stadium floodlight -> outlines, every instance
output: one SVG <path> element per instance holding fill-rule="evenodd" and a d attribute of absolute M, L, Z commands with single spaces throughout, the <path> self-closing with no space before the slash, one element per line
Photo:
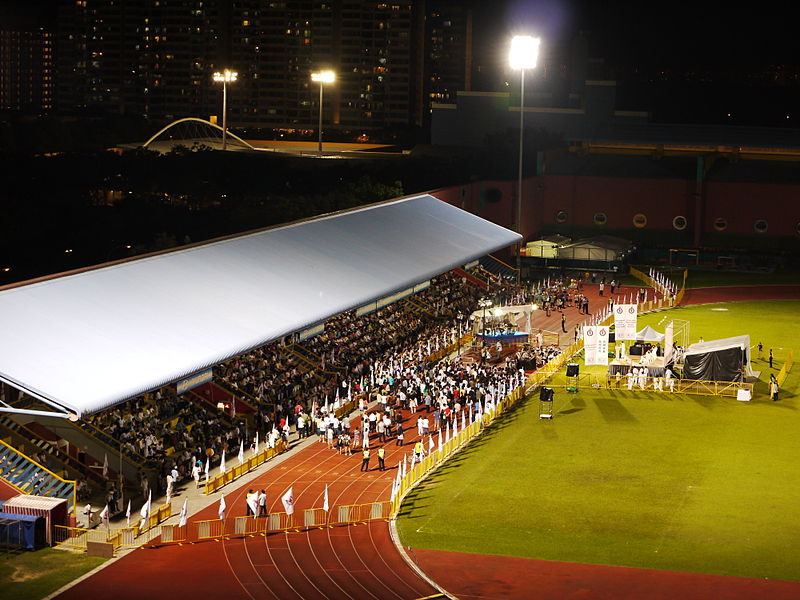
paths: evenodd
<path fill-rule="evenodd" d="M 223 124 L 222 149 L 226 150 L 227 120 L 227 84 L 230 83 L 236 82 L 238 77 L 238 72 L 226 69 L 222 72 L 214 72 L 212 81 L 223 84 Z"/>
<path fill-rule="evenodd" d="M 516 210 L 515 218 L 517 227 L 517 233 L 522 234 L 522 224 L 523 148 L 524 112 L 524 94 L 525 70 L 536 68 L 537 64 L 540 42 L 540 38 L 535 38 L 531 36 L 514 36 L 511 41 L 511 47 L 509 55 L 509 63 L 512 69 L 520 70 L 521 74 L 520 101 L 519 152 L 518 175 L 518 184 Z M 518 245 L 516 253 L 517 282 L 519 285 L 521 270 L 521 248 L 522 240 Z"/>
<path fill-rule="evenodd" d="M 331 84 L 335 82 L 336 78 L 335 72 L 331 70 L 325 70 L 323 71 L 311 73 L 311 80 L 314 82 L 319 83 L 319 108 L 318 131 L 318 152 L 322 154 L 322 125 L 323 103 L 323 92 L 324 84 Z"/>

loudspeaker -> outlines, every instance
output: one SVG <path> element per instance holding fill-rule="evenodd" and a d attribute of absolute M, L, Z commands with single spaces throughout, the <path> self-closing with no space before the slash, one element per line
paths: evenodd
<path fill-rule="evenodd" d="M 569 377 L 577 377 L 579 374 L 579 365 L 574 363 L 571 363 L 567 365 L 566 376 Z"/>
<path fill-rule="evenodd" d="M 616 339 L 615 336 L 615 332 L 609 332 L 609 343 L 615 343 Z"/>
<path fill-rule="evenodd" d="M 554 397 L 554 389 L 546 387 L 542 387 L 540 390 L 540 402 L 552 402 Z"/>
<path fill-rule="evenodd" d="M 634 345 L 629 348 L 628 354 L 632 356 L 641 356 L 642 354 L 642 350 L 643 350 L 642 346 L 636 345 Z"/>

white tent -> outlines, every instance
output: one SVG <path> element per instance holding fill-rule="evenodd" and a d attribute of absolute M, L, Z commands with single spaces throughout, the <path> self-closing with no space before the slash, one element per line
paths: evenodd
<path fill-rule="evenodd" d="M 504 317 L 510 314 L 515 316 L 522 315 L 526 318 L 527 326 L 527 332 L 531 333 L 531 325 L 532 313 L 539 308 L 534 304 L 520 305 L 496 306 L 485 310 L 481 309 L 475 311 L 470 315 L 470 319 L 477 322 L 481 322 L 485 316 L 486 319 Z M 516 322 L 516 318 L 513 320 Z"/>
<path fill-rule="evenodd" d="M 578 240 L 571 244 L 564 245 L 558 249 L 558 258 L 562 259 L 604 261 L 609 262 L 615 261 L 621 259 L 627 252 L 633 248 L 633 244 L 626 240 L 609 236 L 596 236 L 598 237 Z"/>
<path fill-rule="evenodd" d="M 655 342 L 663 342 L 665 338 L 665 334 L 659 333 L 650 326 L 646 326 L 636 334 L 636 341 Z"/>
<path fill-rule="evenodd" d="M 552 259 L 557 257 L 558 253 L 559 244 L 548 240 L 535 240 L 537 241 L 528 242 L 525 247 L 522 253 L 526 256 L 537 258 L 545 258 Z"/>
<path fill-rule="evenodd" d="M 0 379 L 62 411 L 81 415 L 99 411 L 146 392 L 205 371 L 223 361 L 335 315 L 407 289 L 434 276 L 517 242 L 522 236 L 432 197 L 425 195 L 399 199 L 114 264 L 0 289 Z M 15 412 L 1 406 L 0 412 Z"/>

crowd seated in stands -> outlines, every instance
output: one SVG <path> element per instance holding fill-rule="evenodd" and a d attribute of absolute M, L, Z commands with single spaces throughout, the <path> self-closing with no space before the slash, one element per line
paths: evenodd
<path fill-rule="evenodd" d="M 519 380 L 519 369 L 531 369 L 542 365 L 557 352 L 557 347 L 525 348 L 502 365 L 466 367 L 452 361 L 429 365 L 430 356 L 454 343 L 462 333 L 468 332 L 467 317 L 476 307 L 482 291 L 451 273 L 434 278 L 426 290 L 360 317 L 352 310 L 328 319 L 322 333 L 303 342 L 288 340 L 272 343 L 235 358 L 215 368 L 215 375 L 247 396 L 256 410 L 253 421 L 247 425 L 204 403 L 194 401 L 189 393 L 179 396 L 169 386 L 87 419 L 118 441 L 129 456 L 156 462 L 159 471 L 154 492 L 164 492 L 166 475 L 177 469 L 177 483 L 191 476 L 192 465 L 209 456 L 215 464 L 224 450 L 232 460 L 242 443 L 248 449 L 255 431 L 288 431 L 289 424 L 308 423 L 306 435 L 325 422 L 324 406 L 339 397 L 370 393 L 369 398 L 393 398 L 388 404 L 398 411 L 410 410 L 413 405 L 438 409 L 437 425 L 466 409 L 473 416 L 477 410 L 495 402 Z M 501 293 L 517 301 L 532 300 L 534 292 L 518 289 L 503 281 Z M 143 494 L 153 482 L 143 475 L 141 483 Z M 386 425 L 395 431 L 398 423 L 391 421 Z M 334 440 L 344 433 L 338 429 Z"/>

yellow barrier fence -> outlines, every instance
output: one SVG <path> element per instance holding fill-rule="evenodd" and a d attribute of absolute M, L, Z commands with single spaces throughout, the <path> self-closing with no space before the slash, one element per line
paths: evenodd
<path fill-rule="evenodd" d="M 790 371 L 793 365 L 793 350 L 789 349 L 786 355 L 784 363 L 777 376 L 777 382 L 779 386 L 782 386 Z"/>
<path fill-rule="evenodd" d="M 229 467 L 225 472 L 209 478 L 204 487 L 206 495 L 213 493 L 225 485 L 235 480 L 288 448 L 286 442 L 281 439 L 276 444 L 274 448 L 264 448 L 257 454 L 246 459 L 244 463 Z"/>
<path fill-rule="evenodd" d="M 644 389 L 638 385 L 634 385 L 631 391 L 642 391 L 657 392 L 655 385 L 657 381 L 661 380 L 662 391 L 676 393 L 702 395 L 736 397 L 740 390 L 747 390 L 752 398 L 754 384 L 743 382 L 732 382 L 676 379 L 672 379 L 672 388 L 667 386 L 666 382 L 663 378 L 647 377 Z M 609 389 L 628 390 L 627 377 L 623 376 L 619 381 L 613 377 L 607 377 L 605 387 Z"/>
<path fill-rule="evenodd" d="M 639 314 L 650 311 L 679 306 L 684 296 L 688 271 L 684 269 L 682 284 L 675 296 L 670 296 L 655 300 L 651 300 L 643 303 L 639 303 Z M 657 283 L 647 274 L 633 267 L 630 267 L 630 274 L 652 288 L 658 289 Z"/>

